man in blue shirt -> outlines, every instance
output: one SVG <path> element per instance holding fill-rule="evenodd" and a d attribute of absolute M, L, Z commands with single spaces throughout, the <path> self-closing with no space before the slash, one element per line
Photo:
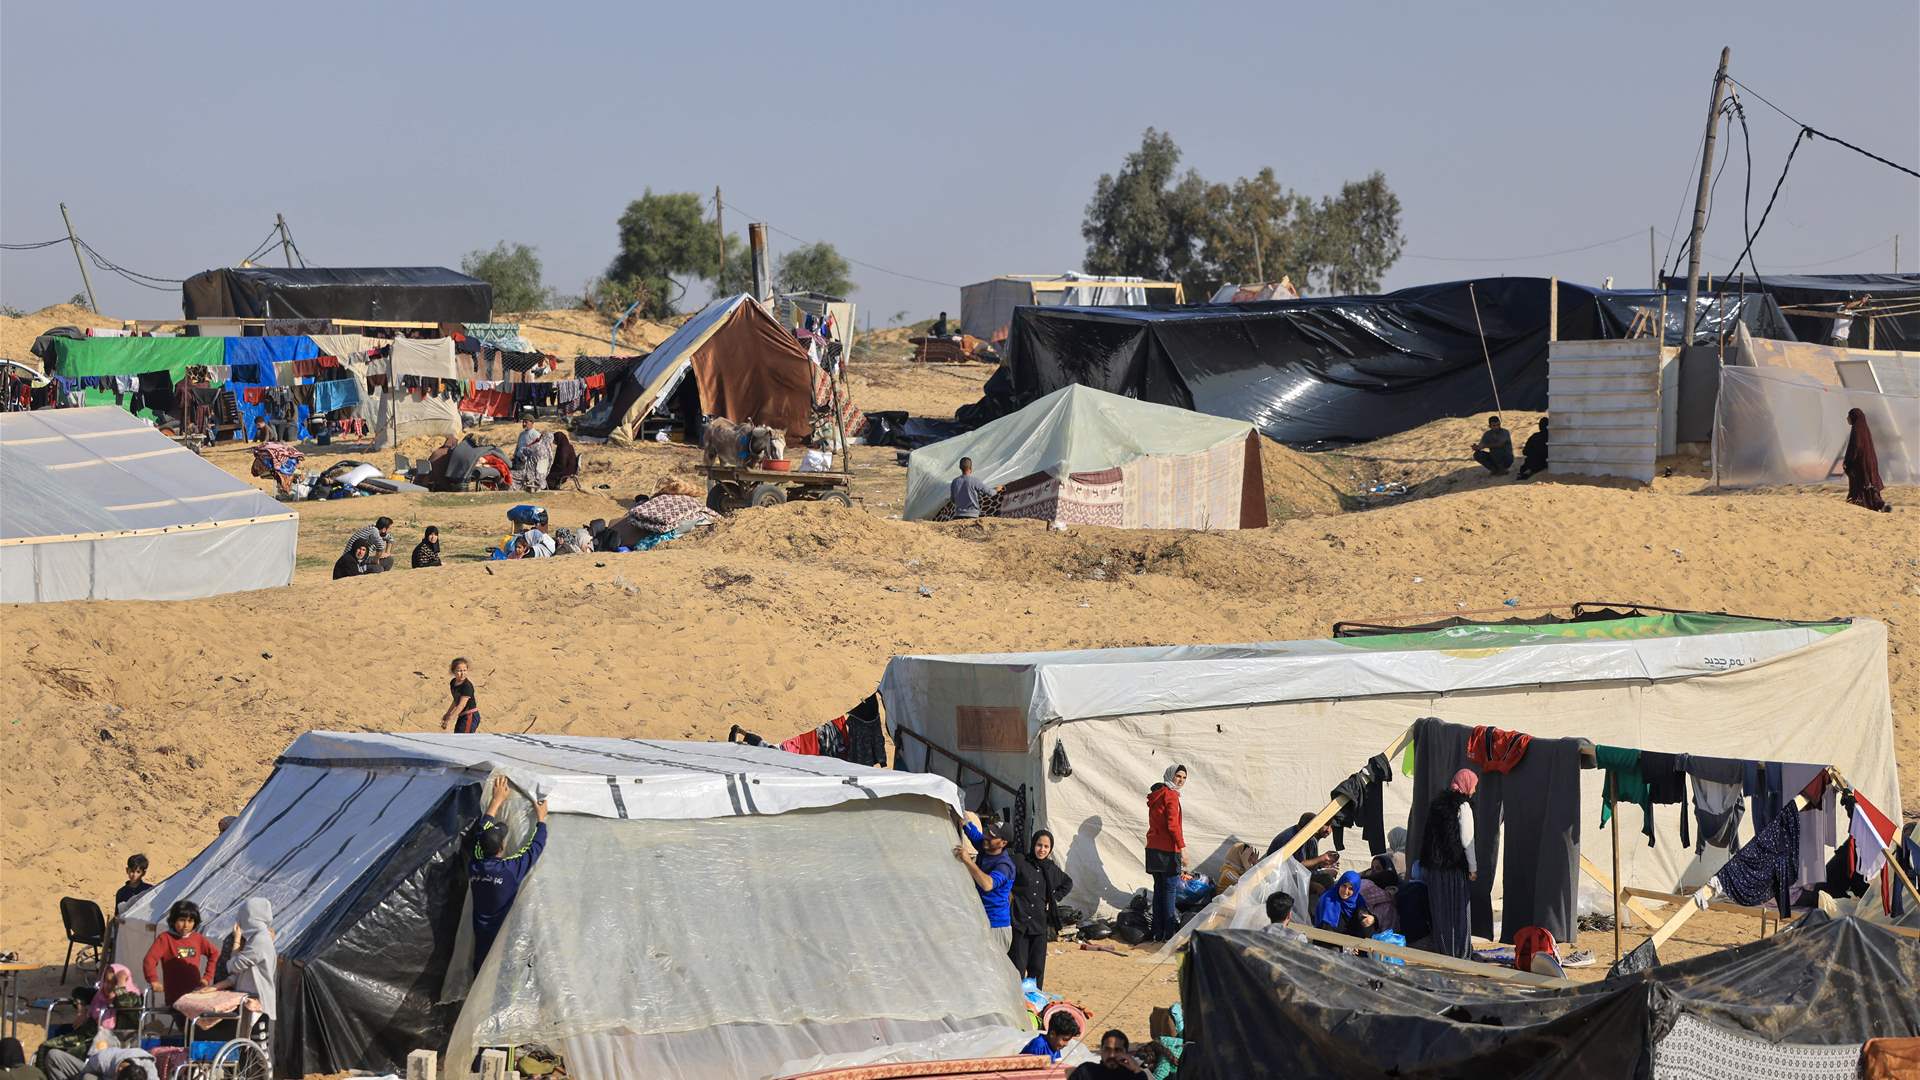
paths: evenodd
<path fill-rule="evenodd" d="M 1047 1031 L 1037 1035 L 1021 1049 L 1023 1055 L 1045 1055 L 1052 1061 L 1059 1061 L 1062 1050 L 1082 1033 L 1076 1018 L 1061 1010 L 1048 1019 Z"/>
<path fill-rule="evenodd" d="M 473 854 L 468 867 L 474 938 L 472 967 L 477 972 L 513 904 L 522 883 L 540 857 L 547 839 L 547 806 L 544 798 L 535 804 L 536 826 L 530 842 L 518 852 L 507 855 L 507 827 L 498 817 L 508 798 L 509 786 L 505 776 L 495 776 L 488 810 L 479 823 Z"/>
<path fill-rule="evenodd" d="M 1011 840 L 1011 831 L 1002 823 L 989 823 L 985 832 L 969 820 L 963 828 L 971 846 L 955 845 L 954 855 L 967 869 L 977 888 L 994 939 L 1002 950 L 1010 952 L 1013 942 L 1010 901 L 1016 867 L 1006 852 Z"/>

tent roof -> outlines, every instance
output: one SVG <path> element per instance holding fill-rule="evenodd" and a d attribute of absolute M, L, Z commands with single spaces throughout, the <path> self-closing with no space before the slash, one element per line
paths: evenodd
<path fill-rule="evenodd" d="M 890 661 L 881 688 L 890 702 L 904 700 L 931 668 L 995 667 L 1031 675 L 1032 697 L 1027 712 L 1029 735 L 1047 722 L 1292 701 L 1439 693 L 1548 683 L 1666 679 L 1715 674 L 1790 652 L 1842 631 L 1885 634 L 1884 626 L 1871 620 L 1794 623 L 1714 615 L 1676 614 L 1558 625 L 1466 626 L 1403 635 L 1223 645 L 1164 646 L 1055 652 L 900 656 Z"/>
<path fill-rule="evenodd" d="M 1232 439 L 1246 439 L 1252 424 L 1130 398 L 1072 383 L 972 432 L 915 450 L 910 455 L 906 519 L 927 518 L 938 512 L 961 457 L 972 457 L 981 480 L 991 486 L 1043 472 L 1056 476 L 1114 468 L 1141 457 L 1199 453 Z"/>
<path fill-rule="evenodd" d="M 165 529 L 261 517 L 292 518 L 286 507 L 117 407 L 97 407 L 0 413 L 0 541 Z"/>
<path fill-rule="evenodd" d="M 311 732 L 301 736 L 278 761 L 278 765 L 448 774 L 505 772 L 528 790 L 549 791 L 552 812 L 635 819 L 684 819 L 773 814 L 904 794 L 923 795 L 961 809 L 958 791 L 951 782 L 937 776 L 868 768 L 830 758 L 796 755 L 769 747 L 749 747 L 738 744 L 560 736 L 405 734 Z"/>
<path fill-rule="evenodd" d="M 375 320 L 485 322 L 491 317 L 492 287 L 488 282 L 444 267 L 321 267 L 280 268 L 257 266 L 207 270 L 182 282 L 182 304 L 185 317 L 357 318 Z"/>

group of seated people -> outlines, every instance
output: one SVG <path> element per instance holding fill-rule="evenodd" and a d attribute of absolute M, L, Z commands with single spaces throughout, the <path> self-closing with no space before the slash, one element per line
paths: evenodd
<path fill-rule="evenodd" d="M 1306 914 L 1315 928 L 1367 939 L 1381 932 L 1399 932 L 1409 940 L 1426 935 L 1424 887 L 1418 882 L 1406 881 L 1401 862 L 1404 857 L 1390 852 L 1374 856 L 1366 871 L 1339 870 L 1339 852 L 1319 850 L 1319 842 L 1331 836 L 1332 826 L 1323 824 L 1291 856 L 1310 873 Z M 1275 836 L 1266 853 L 1271 856 L 1313 822 L 1314 814 L 1304 812 L 1296 823 Z M 1268 902 L 1271 915 L 1273 901 L 1285 897 L 1289 913 L 1294 905 L 1291 897 L 1276 893 Z"/>
<path fill-rule="evenodd" d="M 383 572 L 394 569 L 395 558 L 391 553 L 393 520 L 382 515 L 373 524 L 361 527 L 348 538 L 343 552 L 334 565 L 332 575 L 335 580 Z M 442 566 L 440 531 L 439 526 L 427 526 L 412 553 L 411 566 L 416 569 Z"/>

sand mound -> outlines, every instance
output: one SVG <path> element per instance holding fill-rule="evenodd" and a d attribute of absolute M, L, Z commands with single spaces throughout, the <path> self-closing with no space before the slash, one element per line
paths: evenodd
<path fill-rule="evenodd" d="M 1494 477 L 1472 460 L 1471 449 L 1487 426 L 1485 416 L 1441 419 L 1402 433 L 1353 447 L 1326 451 L 1316 455 L 1345 490 L 1361 494 L 1376 484 L 1395 483 L 1405 486 L 1411 496 L 1427 496 L 1513 483 L 1509 477 Z M 1514 411 L 1502 414 L 1503 423 L 1513 433 L 1516 455 L 1527 437 L 1534 432 L 1543 412 Z"/>
<path fill-rule="evenodd" d="M 519 323 L 522 336 L 538 350 L 561 358 L 563 374 L 571 371 L 569 361 L 576 355 L 603 356 L 608 354 L 613 317 L 592 311 L 576 308 L 496 314 L 495 321 Z M 677 324 L 660 323 L 635 318 L 622 326 L 619 338 L 620 353 L 642 353 L 650 350 L 672 333 Z"/>
<path fill-rule="evenodd" d="M 1268 438 L 1261 437 L 1262 469 L 1265 486 L 1269 523 L 1277 523 L 1290 518 L 1340 512 L 1345 502 L 1337 476 L 1322 458 L 1293 450 Z"/>
<path fill-rule="evenodd" d="M 82 328 L 118 328 L 122 321 L 97 315 L 83 306 L 61 303 L 19 316 L 0 316 L 0 358 L 16 361 L 36 369 L 41 369 L 40 361 L 29 352 L 34 339 L 55 326 L 76 326 Z"/>

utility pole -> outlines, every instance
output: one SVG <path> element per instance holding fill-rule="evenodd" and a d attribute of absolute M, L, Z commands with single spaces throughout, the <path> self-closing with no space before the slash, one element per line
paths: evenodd
<path fill-rule="evenodd" d="M 283 214 L 276 213 L 277 228 L 281 236 L 284 257 L 289 268 L 293 266 L 292 249 Z"/>
<path fill-rule="evenodd" d="M 1658 275 L 1655 242 L 1655 226 L 1649 225 L 1649 254 L 1650 288 L 1660 289 L 1661 285 Z"/>
<path fill-rule="evenodd" d="M 753 297 L 764 305 L 771 303 L 772 285 L 767 244 L 766 227 L 765 223 L 749 223 L 749 237 L 751 256 Z"/>
<path fill-rule="evenodd" d="M 1256 281 L 1262 284 L 1266 281 L 1264 269 L 1260 231 L 1256 225 L 1253 236 L 1254 250 L 1256 258 Z"/>
<path fill-rule="evenodd" d="M 716 185 L 714 199 L 716 215 L 716 232 L 719 270 L 716 279 L 716 286 L 725 280 L 726 260 L 725 237 L 723 218 L 723 204 L 720 185 Z"/>
<path fill-rule="evenodd" d="M 1900 234 L 1896 233 L 1894 237 L 1893 250 L 1893 272 L 1897 274 L 1899 271 L 1899 248 Z"/>
<path fill-rule="evenodd" d="M 1691 345 L 1696 323 L 1701 249 L 1709 199 L 1713 152 L 1717 136 L 1718 120 L 1725 89 L 1731 46 L 1723 48 L 1712 89 L 1703 148 L 1703 155 L 1690 238 L 1688 260 L 1688 296 L 1683 318 L 1682 346 Z"/>
<path fill-rule="evenodd" d="M 59 203 L 60 209 L 83 281 L 90 309 L 96 314 L 100 313 L 91 283 L 90 276 L 77 239 L 73 229 L 67 207 L 64 203 Z M 1897 243 L 1896 245 L 1896 270 L 1897 268 Z"/>

